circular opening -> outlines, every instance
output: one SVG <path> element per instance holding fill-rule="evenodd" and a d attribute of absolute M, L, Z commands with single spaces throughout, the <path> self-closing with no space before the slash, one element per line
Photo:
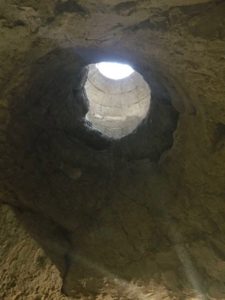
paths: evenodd
<path fill-rule="evenodd" d="M 86 95 L 89 101 L 89 110 L 86 116 L 86 120 L 90 122 L 94 128 L 111 138 L 118 139 L 123 137 L 133 132 L 146 116 L 149 110 L 151 93 L 148 85 L 140 74 L 134 70 L 128 65 L 121 64 L 114 62 L 102 62 L 97 64 L 92 64 L 88 66 L 88 74 L 85 86 Z"/>
<path fill-rule="evenodd" d="M 129 77 L 134 71 L 132 67 L 126 64 L 123 64 L 115 62 L 99 62 L 101 63 L 97 63 L 96 66 L 100 73 L 104 76 L 110 79 L 117 80 L 123 79 Z"/>

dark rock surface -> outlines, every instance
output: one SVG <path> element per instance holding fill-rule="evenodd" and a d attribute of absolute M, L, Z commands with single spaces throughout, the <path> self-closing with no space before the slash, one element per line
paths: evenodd
<path fill-rule="evenodd" d="M 225 299 L 225 241 L 224 237 L 225 223 L 225 170 L 224 166 L 225 158 L 225 107 L 224 100 L 225 54 L 224 26 L 225 6 L 224 1 L 98 1 L 10 1 L 0 2 L 0 155 L 0 199 L 2 203 L 0 240 L 9 246 L 2 247 L 0 254 L 1 299 L 67 299 L 60 291 L 59 269 L 62 280 L 62 293 L 78 299 L 214 299 Z M 108 58 L 129 62 L 142 74 L 152 89 L 151 109 L 147 118 L 134 133 L 118 141 L 109 140 L 83 121 L 89 106 L 83 88 L 86 76 L 86 65 Z M 26 256 L 26 251 L 32 254 L 41 251 L 32 239 L 36 240 L 44 252 L 36 265 L 31 255 Z M 55 275 L 55 285 L 48 279 L 51 273 Z M 25 271 L 32 264 L 29 280 Z M 26 235 L 22 225 L 33 239 Z"/>

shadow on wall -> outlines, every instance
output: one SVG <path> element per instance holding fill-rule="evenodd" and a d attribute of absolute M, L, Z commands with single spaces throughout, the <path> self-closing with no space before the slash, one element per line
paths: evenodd
<path fill-rule="evenodd" d="M 178 115 L 166 94 L 165 88 L 161 86 L 162 95 L 152 87 L 151 109 L 144 122 L 140 124 L 136 131 L 122 139 L 113 141 L 87 125 L 84 117 L 88 110 L 88 104 L 84 89 L 87 76 L 86 66 L 92 62 L 75 54 L 74 49 L 58 49 L 39 60 L 31 69 L 31 77 L 29 72 L 24 74 L 24 81 L 29 83 L 24 97 L 12 99 L 12 118 L 8 128 L 11 157 L 17 162 L 8 184 L 17 194 L 15 202 L 10 204 L 16 208 L 17 215 L 25 225 L 27 229 L 40 244 L 61 272 L 64 282 L 64 292 L 74 296 L 80 293 L 96 294 L 100 292 L 106 276 L 112 279 L 120 278 L 121 288 L 126 281 L 152 279 L 157 272 L 157 265 L 154 261 L 157 255 L 170 247 L 170 238 L 161 224 L 163 217 L 160 207 L 166 206 L 169 198 L 168 184 L 164 182 L 158 169 L 157 162 L 163 152 L 173 144 L 173 132 L 176 127 Z M 170 248 L 168 256 L 173 258 L 174 252 Z M 162 189 L 168 194 L 163 196 Z M 176 262 L 174 268 L 178 268 Z M 148 78 L 144 77 L 148 83 Z"/>

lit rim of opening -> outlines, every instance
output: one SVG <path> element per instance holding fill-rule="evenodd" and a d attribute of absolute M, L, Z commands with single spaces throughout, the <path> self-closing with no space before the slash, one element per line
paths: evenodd
<path fill-rule="evenodd" d="M 96 64 L 96 68 L 98 69 L 101 74 L 107 78 L 115 80 L 119 80 L 124 79 L 128 77 L 133 73 L 135 72 L 133 68 L 129 65 L 115 62 L 101 62 Z"/>

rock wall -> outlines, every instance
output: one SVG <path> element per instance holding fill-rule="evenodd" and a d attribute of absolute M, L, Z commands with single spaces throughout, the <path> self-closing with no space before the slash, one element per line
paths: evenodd
<path fill-rule="evenodd" d="M 224 94 L 225 62 L 225 1 L 87 1 L 53 1 L 11 0 L 0 2 L 0 156 L 0 174 L 1 226 L 0 238 L 2 246 L 0 254 L 1 298 L 9 299 L 116 299 L 225 299 L 225 257 L 224 220 L 225 206 L 224 197 L 225 175 L 225 113 Z M 130 61 L 150 85 L 152 94 L 151 110 L 146 123 L 133 134 L 121 140 L 114 142 L 88 127 L 83 120 L 87 110 L 87 101 L 83 92 L 83 85 L 86 77 L 85 66 L 105 58 Z"/>
<path fill-rule="evenodd" d="M 121 80 L 115 80 L 107 78 L 99 71 L 95 65 L 89 65 L 88 79 L 85 84 L 85 90 L 87 97 L 89 100 L 89 110 L 86 118 L 91 122 L 93 126 L 106 135 L 113 138 L 121 138 L 133 132 L 145 118 L 149 111 L 151 94 L 149 87 L 140 74 L 136 72 Z"/>
<path fill-rule="evenodd" d="M 70 299 L 61 295 L 61 279 L 58 271 L 46 256 L 43 251 L 30 237 L 24 230 L 22 224 L 18 221 L 10 208 L 6 205 L 1 205 L 0 212 L 1 217 L 0 220 L 1 224 L 0 228 L 0 240 L 1 244 L 0 253 L 0 281 L 1 283 L 0 298 L 8 300 L 25 299 L 35 300 L 44 299 Z"/>

